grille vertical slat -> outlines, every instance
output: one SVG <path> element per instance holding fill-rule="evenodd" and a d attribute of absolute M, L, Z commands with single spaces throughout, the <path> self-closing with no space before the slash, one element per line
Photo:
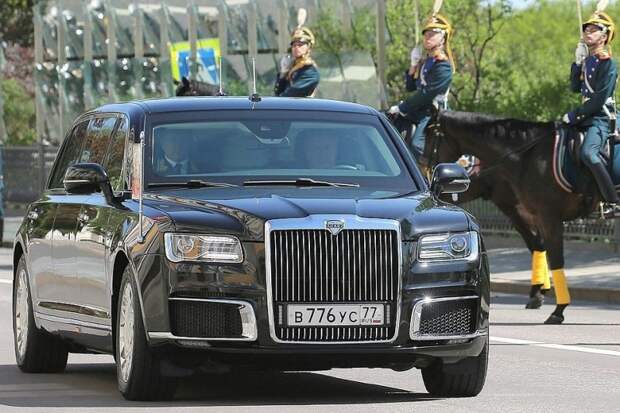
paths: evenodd
<path fill-rule="evenodd" d="M 333 327 L 327 326 L 293 327 L 277 324 L 276 334 L 279 339 L 286 341 L 338 342 L 387 340 L 393 336 L 395 330 L 396 302 L 398 283 L 398 242 L 396 230 L 365 230 L 343 230 L 335 236 L 325 230 L 275 230 L 271 232 L 271 271 L 274 307 L 303 302 L 320 304 L 337 303 L 383 302 L 387 304 L 384 312 L 389 327 L 359 326 Z M 287 323 L 289 318 L 285 315 L 282 320 Z"/>

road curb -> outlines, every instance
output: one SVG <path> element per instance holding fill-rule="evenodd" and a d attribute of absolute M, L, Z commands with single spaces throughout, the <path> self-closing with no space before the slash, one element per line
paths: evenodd
<path fill-rule="evenodd" d="M 593 301 L 614 304 L 620 304 L 620 289 L 610 288 L 599 288 L 571 287 L 569 286 L 570 295 L 572 300 L 580 300 Z M 529 295 L 530 288 L 530 284 L 526 282 L 516 281 L 501 279 L 491 280 L 491 292 L 497 292 Z M 553 291 L 547 294 L 553 296 Z"/>

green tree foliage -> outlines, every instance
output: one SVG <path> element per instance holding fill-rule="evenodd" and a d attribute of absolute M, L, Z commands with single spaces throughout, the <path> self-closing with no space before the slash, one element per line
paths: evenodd
<path fill-rule="evenodd" d="M 34 30 L 33 21 L 33 6 L 36 0 L 0 0 L 0 38 L 8 42 L 20 44 L 22 46 L 33 46 L 33 41 Z"/>
<path fill-rule="evenodd" d="M 29 145 L 36 142 L 34 101 L 28 94 L 20 82 L 14 79 L 5 79 L 0 82 L 4 100 L 4 118 L 8 136 L 7 145 Z"/>

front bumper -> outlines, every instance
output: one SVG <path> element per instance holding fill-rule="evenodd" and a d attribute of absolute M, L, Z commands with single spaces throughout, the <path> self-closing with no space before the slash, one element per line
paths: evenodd
<path fill-rule="evenodd" d="M 182 364 L 193 362 L 232 364 L 236 365 L 279 366 L 284 369 L 310 368 L 325 369 L 335 367 L 388 367 L 395 364 L 412 363 L 422 367 L 439 357 L 446 362 L 455 362 L 465 357 L 477 356 L 483 349 L 488 337 L 489 277 L 486 254 L 482 253 L 478 263 L 461 266 L 439 266 L 419 268 L 419 263 L 405 260 L 403 264 L 404 274 L 400 305 L 401 316 L 395 338 L 388 342 L 375 344 L 351 343 L 292 344 L 275 342 L 270 333 L 270 328 L 264 268 L 259 258 L 264 255 L 263 244 L 256 243 L 253 250 L 244 245 L 250 260 L 242 264 L 224 266 L 172 264 L 161 255 L 150 262 L 159 261 L 156 274 L 151 271 L 145 279 L 158 281 L 159 289 L 147 284 L 142 285 L 146 331 L 149 343 L 153 350 L 165 354 L 165 358 L 176 360 Z M 168 304 L 175 299 L 227 301 L 240 302 L 253 311 L 251 319 L 254 325 L 242 339 L 235 339 L 179 337 L 172 334 Z M 452 299 L 475 296 L 477 304 L 475 328 L 471 334 L 448 337 L 416 337 L 416 308 L 433 299 Z M 405 257 L 410 255 L 406 245 L 403 251 Z"/>

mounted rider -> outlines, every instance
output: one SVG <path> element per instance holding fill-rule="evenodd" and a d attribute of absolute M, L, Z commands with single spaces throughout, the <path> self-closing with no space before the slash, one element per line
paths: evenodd
<path fill-rule="evenodd" d="M 615 124 L 610 131 L 610 121 L 615 122 L 615 109 L 614 94 L 617 77 L 617 67 L 611 56 L 611 49 L 610 44 L 615 34 L 615 25 L 612 19 L 604 12 L 597 10 L 582 26 L 583 35 L 577 46 L 575 53 L 575 60 L 571 68 L 571 91 L 582 94 L 582 105 L 564 115 L 562 119 L 564 123 L 573 126 L 585 133 L 585 137 L 581 153 L 581 158 L 584 164 L 588 166 L 594 177 L 605 203 L 602 208 L 602 216 L 613 216 L 620 212 L 620 200 L 611 177 L 601 153 L 601 149 L 611 134 L 615 133 Z"/>
<path fill-rule="evenodd" d="M 302 26 L 306 18 L 306 13 L 305 9 L 300 9 L 298 13 L 298 26 L 292 34 L 290 45 L 291 49 L 291 54 L 284 55 L 280 61 L 274 92 L 276 96 L 291 97 L 312 97 L 316 91 L 320 78 L 319 72 L 316 64 L 310 56 L 311 51 L 315 44 L 315 36 L 309 28 Z"/>
<path fill-rule="evenodd" d="M 454 70 L 454 63 L 450 46 L 450 42 L 453 30 L 448 20 L 443 16 L 435 12 L 427 20 L 422 31 L 424 38 L 423 42 L 424 50 L 418 46 L 411 51 L 411 66 L 405 75 L 407 91 L 413 92 L 405 101 L 393 106 L 387 112 L 392 115 L 407 117 L 415 126 L 415 131 L 412 138 L 410 148 L 414 156 L 419 160 L 424 152 L 424 130 L 431 117 L 431 110 L 434 105 L 439 108 L 447 108 L 447 97 Z"/>

